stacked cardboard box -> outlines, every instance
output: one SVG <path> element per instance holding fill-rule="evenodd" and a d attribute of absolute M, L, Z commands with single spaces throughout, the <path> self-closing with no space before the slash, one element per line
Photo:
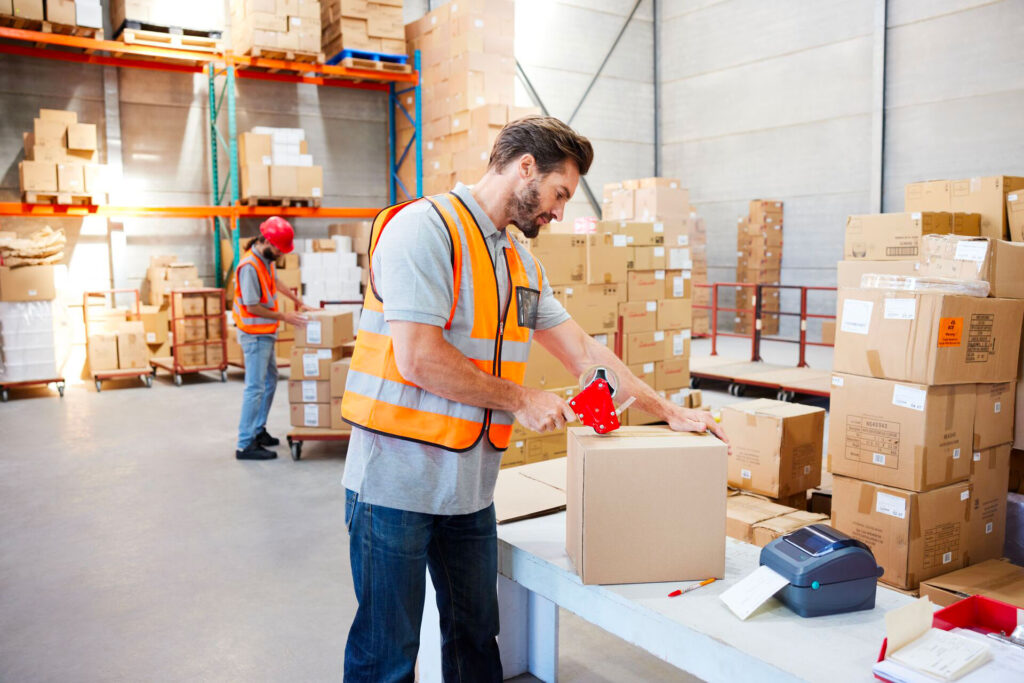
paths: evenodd
<path fill-rule="evenodd" d="M 723 407 L 722 425 L 730 439 L 728 482 L 731 487 L 765 496 L 773 500 L 798 503 L 792 507 L 806 509 L 807 492 L 821 483 L 825 411 L 821 408 L 766 399 L 759 399 Z"/>
<path fill-rule="evenodd" d="M 685 298 L 692 298 L 695 306 L 709 306 L 711 302 L 710 289 L 701 285 L 707 285 L 707 240 L 706 225 L 689 204 L 689 194 L 677 178 L 645 178 L 604 184 L 602 212 L 603 221 L 664 223 L 665 269 L 682 271 L 687 282 Z M 705 308 L 692 308 L 692 330 L 695 335 L 708 334 L 710 312 Z"/>
<path fill-rule="evenodd" d="M 510 0 L 462 0 L 444 4 L 406 26 L 406 38 L 410 56 L 416 49 L 421 51 L 424 195 L 447 192 L 458 181 L 474 183 L 486 168 L 494 138 L 506 122 L 537 110 L 513 108 L 515 63 L 513 52 L 514 3 Z M 403 148 L 414 132 L 406 117 L 399 113 L 395 115 L 398 125 L 398 149 Z M 410 194 L 415 192 L 414 164 L 405 164 L 399 177 Z M 414 104 L 411 94 L 402 98 L 407 110 Z"/>
<path fill-rule="evenodd" d="M 27 301 L 7 300 L 0 283 L 0 382 L 15 382 L 58 378 L 53 309 L 53 302 L 46 300 L 31 300 Z"/>
<path fill-rule="evenodd" d="M 762 547 L 779 537 L 811 524 L 828 522 L 826 515 L 792 507 L 778 503 L 760 496 L 738 492 L 730 492 L 726 502 L 726 534 L 735 539 Z"/>
<path fill-rule="evenodd" d="M 348 425 L 341 420 L 341 403 L 349 368 L 350 358 L 346 357 L 346 349 L 354 339 L 353 316 L 348 312 L 325 312 L 308 313 L 311 322 L 305 327 L 295 329 L 295 343 L 290 356 L 290 369 L 289 394 L 291 424 L 296 427 L 323 429 L 347 429 Z"/>
<path fill-rule="evenodd" d="M 173 332 L 173 350 L 179 364 L 186 367 L 220 367 L 226 365 L 226 322 L 222 300 L 222 290 L 175 289 L 170 294 L 172 299 L 170 320 Z"/>
<path fill-rule="evenodd" d="M 323 195 L 323 167 L 313 164 L 313 157 L 309 153 L 304 131 L 300 128 L 277 128 L 261 126 L 241 135 L 238 142 L 241 191 L 242 199 L 261 198 L 311 198 L 316 206 Z"/>
<path fill-rule="evenodd" d="M 321 51 L 321 4 L 315 0 L 231 0 L 231 27 L 233 51 L 238 54 L 250 54 L 254 56 L 282 53 L 288 59 L 294 59 L 297 52 L 323 62 Z"/>
<path fill-rule="evenodd" d="M 115 35 L 123 28 L 126 22 L 131 22 L 159 27 L 169 27 L 216 33 L 224 30 L 224 3 L 211 3 L 206 0 L 177 0 L 170 2 L 163 0 L 110 0 L 109 5 L 111 24 Z M 273 12 L 274 0 L 270 0 L 263 6 L 271 8 L 259 10 Z M 83 4 L 81 0 L 75 0 L 75 6 Z M 99 6 L 99 1 L 95 0 L 95 4 Z"/>
<path fill-rule="evenodd" d="M 302 297 L 305 305 L 319 309 L 321 301 L 334 301 L 361 302 L 362 269 L 358 264 L 357 255 L 353 249 L 351 237 L 344 235 L 335 235 L 328 238 L 300 240 L 296 247 L 303 249 L 297 254 L 301 268 Z M 358 313 L 354 321 L 358 325 Z"/>
<path fill-rule="evenodd" d="M 161 307 L 169 305 L 169 292 L 174 289 L 200 288 L 204 286 L 203 282 L 199 277 L 197 267 L 191 262 L 177 262 L 177 256 L 172 254 L 151 256 L 146 278 L 144 298 L 151 305 Z"/>
<path fill-rule="evenodd" d="M 345 223 L 332 224 L 328 228 L 328 233 L 332 238 L 336 236 L 348 237 L 351 241 L 350 250 L 356 253 L 356 263 L 360 268 L 361 283 L 364 289 L 368 282 L 370 265 L 369 260 L 369 250 L 372 227 L 372 221 L 352 221 Z"/>
<path fill-rule="evenodd" d="M 936 212 L 977 214 L 980 219 L 980 235 L 994 239 L 1008 239 L 1008 195 L 1024 189 L 1024 177 L 1002 176 L 992 176 L 955 180 L 940 180 L 912 183 L 905 186 L 905 212 Z"/>
<path fill-rule="evenodd" d="M 137 369 L 141 371 L 147 368 L 150 355 L 146 340 L 146 333 L 144 323 L 137 319 L 134 312 L 124 308 L 90 307 L 86 314 L 89 318 L 87 344 L 87 358 L 90 371 L 95 372 L 122 369 Z"/>
<path fill-rule="evenodd" d="M 737 261 L 736 282 L 770 285 L 780 283 L 783 240 L 783 201 L 755 199 L 750 202 L 748 216 L 739 219 L 737 233 Z M 761 334 L 776 336 L 779 332 L 779 317 L 776 312 L 780 310 L 780 289 L 765 286 L 762 290 L 761 311 Z M 736 308 L 753 309 L 756 304 L 756 289 L 747 287 L 739 287 L 736 292 Z M 736 333 L 751 334 L 754 319 L 752 315 L 736 313 L 734 319 Z"/>
<path fill-rule="evenodd" d="M 23 132 L 25 159 L 19 163 L 20 188 L 26 201 L 37 201 L 36 195 L 70 195 L 64 203 L 70 203 L 70 197 L 89 197 L 92 204 L 106 203 L 106 187 L 104 181 L 105 166 L 97 164 L 97 129 L 95 124 L 79 123 L 75 111 L 41 109 L 34 123 L 33 132 Z"/>
<path fill-rule="evenodd" d="M 405 31 L 403 12 L 403 0 L 324 0 L 320 3 L 321 15 L 321 40 L 324 52 L 331 57 L 345 50 L 403 56 L 406 52 Z"/>
<path fill-rule="evenodd" d="M 166 357 L 171 355 L 172 343 L 171 344 L 169 306 L 141 305 L 140 310 L 140 318 L 143 325 L 148 353 L 148 357 Z"/>
<path fill-rule="evenodd" d="M 900 588 L 915 589 L 920 581 L 999 555 L 1005 530 L 1005 492 L 1009 475 L 1009 444 L 1012 439 L 1012 420 L 1009 416 L 1017 371 L 1024 300 L 979 298 L 934 291 L 841 288 L 839 295 L 829 441 L 830 469 L 835 475 L 833 486 L 833 526 L 868 543 L 886 572 L 880 580 Z M 878 244 L 865 242 L 865 252 L 879 251 Z"/>

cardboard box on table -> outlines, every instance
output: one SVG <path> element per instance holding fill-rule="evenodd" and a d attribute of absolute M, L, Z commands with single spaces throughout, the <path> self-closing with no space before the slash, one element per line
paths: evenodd
<path fill-rule="evenodd" d="M 596 435 L 591 429 L 575 427 L 568 430 L 566 549 L 584 584 L 605 584 L 693 580 L 724 576 L 726 445 L 707 434 L 675 433 L 663 428 L 624 427 L 606 436 Z"/>
<path fill-rule="evenodd" d="M 961 568 L 967 563 L 971 486 L 967 481 L 921 493 L 883 486 L 837 475 L 833 480 L 832 527 L 867 544 L 872 549 L 876 562 L 886 570 L 879 581 L 901 589 L 916 589 L 921 581 Z"/>
<path fill-rule="evenodd" d="M 754 543 L 754 526 L 761 522 L 795 512 L 793 508 L 775 503 L 758 496 L 740 494 L 738 495 L 729 495 L 726 500 L 726 533 L 729 537 L 748 543 Z"/>
<path fill-rule="evenodd" d="M 822 451 L 825 411 L 821 408 L 766 399 L 759 399 L 723 407 L 722 425 L 730 440 L 729 470 L 728 479 L 730 486 L 775 498 L 786 497 L 818 486 L 821 481 Z"/>
<path fill-rule="evenodd" d="M 920 589 L 922 597 L 928 597 L 936 606 L 945 607 L 973 595 L 979 595 L 1013 605 L 1020 609 L 1024 609 L 1024 568 L 1005 560 L 992 559 L 921 582 Z"/>
<path fill-rule="evenodd" d="M 834 373 L 831 388 L 829 446 L 830 472 L 912 491 L 928 491 L 969 478 L 976 396 L 974 384 L 932 386 L 844 374 Z"/>

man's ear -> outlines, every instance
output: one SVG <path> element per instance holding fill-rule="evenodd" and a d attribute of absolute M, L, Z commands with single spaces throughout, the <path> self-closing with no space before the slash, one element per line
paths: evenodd
<path fill-rule="evenodd" d="M 525 180 L 530 180 L 537 172 L 537 168 L 536 161 L 532 154 L 527 153 L 520 157 L 518 164 L 518 171 L 521 178 Z"/>

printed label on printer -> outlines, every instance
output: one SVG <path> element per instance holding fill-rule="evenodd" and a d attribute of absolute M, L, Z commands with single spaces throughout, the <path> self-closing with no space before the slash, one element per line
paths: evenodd
<path fill-rule="evenodd" d="M 876 511 L 880 513 L 895 517 L 901 519 L 905 519 L 906 513 L 906 500 L 902 498 L 879 491 L 876 498 Z"/>

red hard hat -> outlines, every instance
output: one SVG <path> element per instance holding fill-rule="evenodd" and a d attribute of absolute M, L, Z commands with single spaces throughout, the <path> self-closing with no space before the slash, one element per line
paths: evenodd
<path fill-rule="evenodd" d="M 260 234 L 270 242 L 270 244 L 283 253 L 287 254 L 293 251 L 293 245 L 294 231 L 292 226 L 284 219 L 278 216 L 274 216 L 269 218 L 260 225 Z"/>

